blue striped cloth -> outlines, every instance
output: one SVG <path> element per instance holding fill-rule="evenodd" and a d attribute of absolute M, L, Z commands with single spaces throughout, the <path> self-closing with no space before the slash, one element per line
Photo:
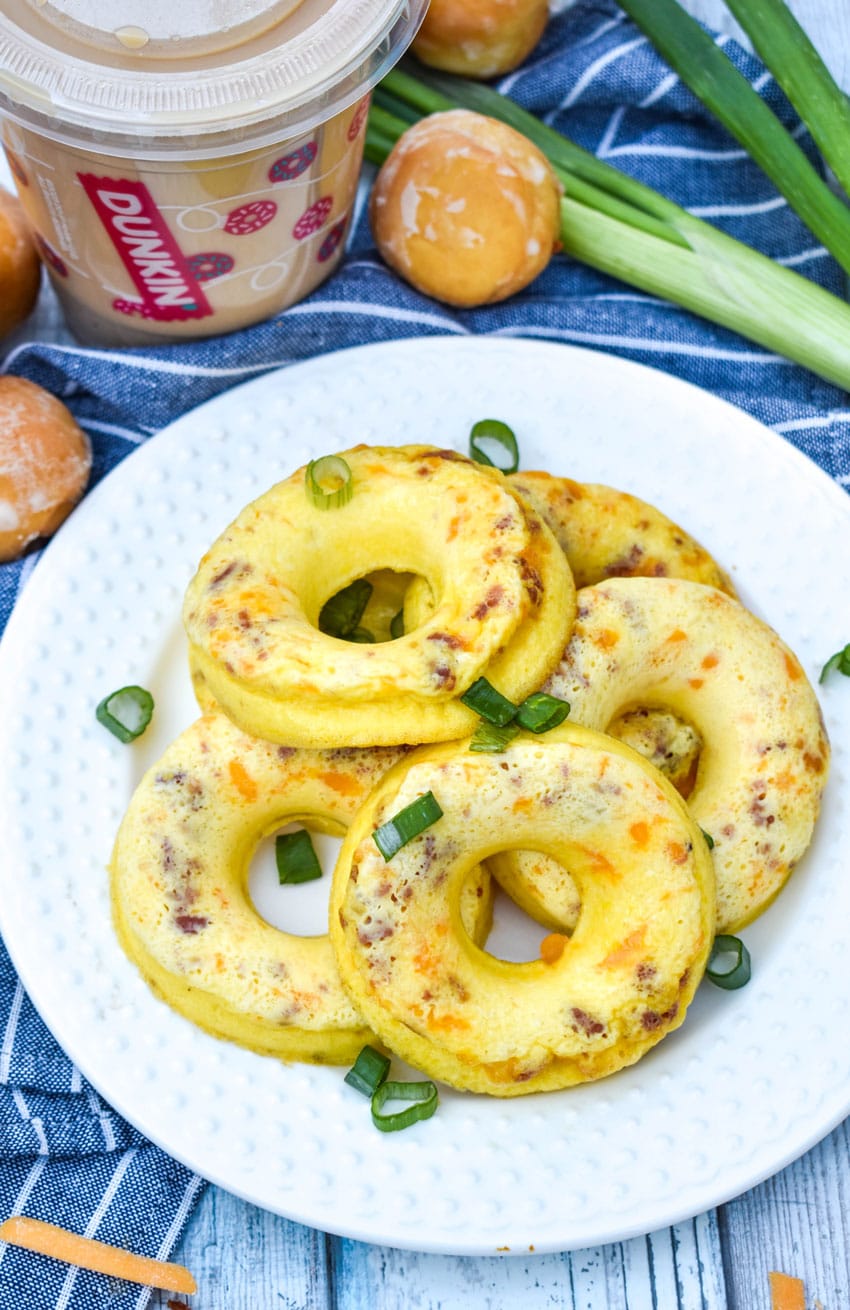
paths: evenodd
<path fill-rule="evenodd" d="M 120 351 L 29 343 L 13 349 L 3 368 L 42 384 L 64 399 L 93 439 L 95 482 L 159 428 L 196 404 L 263 371 L 357 344 L 425 334 L 494 333 L 577 343 L 633 358 L 679 375 L 747 409 L 803 450 L 846 487 L 850 482 L 850 413 L 840 390 L 736 336 L 559 256 L 528 290 L 505 304 L 464 312 L 451 311 L 410 290 L 383 266 L 373 247 L 361 202 L 342 269 L 304 303 L 249 331 L 189 346 Z M 669 71 L 611 0 L 582 0 L 554 17 L 541 44 L 523 69 L 503 80 L 502 89 L 572 138 L 775 258 L 841 294 L 841 272 L 777 195 L 771 184 Z M 38 1018 L 0 946 L 0 1215 L 23 1211 L 155 1256 L 171 1251 L 201 1186 L 201 1181 L 146 1142 L 87 1085 Z M 38 1310 L 52 1307 L 123 1310 L 145 1305 L 147 1293 L 10 1249 L 0 1250 L 0 1308 Z M 727 52 L 809 151 L 811 144 L 782 95 L 758 61 L 722 37 Z M 0 627 L 4 623 L 38 556 L 0 567 Z"/>

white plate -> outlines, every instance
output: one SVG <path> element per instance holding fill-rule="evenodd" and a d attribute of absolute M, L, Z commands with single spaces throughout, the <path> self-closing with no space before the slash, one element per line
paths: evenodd
<path fill-rule="evenodd" d="M 633 490 L 681 521 L 733 572 L 742 595 L 794 647 L 814 682 L 825 659 L 848 640 L 850 501 L 816 466 L 745 414 L 662 373 L 571 347 L 509 340 L 433 338 L 339 352 L 253 381 L 186 415 L 133 454 L 87 497 L 40 562 L 13 615 L 0 651 L 0 926 L 24 983 L 45 1020 L 93 1085 L 145 1134 L 206 1177 L 257 1204 L 304 1223 L 359 1239 L 428 1251 L 480 1254 L 575 1249 L 647 1232 L 710 1208 L 768 1176 L 810 1147 L 850 1111 L 850 1047 L 848 1043 L 850 880 L 846 875 L 850 685 L 838 675 L 821 692 L 834 750 L 833 773 L 814 845 L 777 903 L 745 934 L 755 962 L 752 983 L 734 994 L 703 985 L 683 1027 L 631 1070 L 568 1092 L 503 1101 L 445 1091 L 436 1117 L 404 1133 L 384 1136 L 372 1129 L 366 1100 L 345 1085 L 340 1070 L 281 1064 L 205 1036 L 154 998 L 120 951 L 112 932 L 105 870 L 117 825 L 141 772 L 194 715 L 179 617 L 182 593 L 201 553 L 246 501 L 310 457 L 359 442 L 431 442 L 464 449 L 472 421 L 494 415 L 516 427 L 524 464 Z M 133 747 L 122 747 L 94 721 L 94 706 L 104 693 L 131 681 L 151 687 L 158 705 L 154 725 Z"/>

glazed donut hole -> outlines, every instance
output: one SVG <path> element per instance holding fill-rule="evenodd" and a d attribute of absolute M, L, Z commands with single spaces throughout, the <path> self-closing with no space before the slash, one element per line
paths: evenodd
<path fill-rule="evenodd" d="M 398 141 L 376 177 L 370 201 L 371 230 L 381 255 L 391 267 L 417 289 L 445 303 L 467 308 L 500 301 L 523 289 L 544 270 L 559 239 L 561 187 L 547 159 L 530 141 L 507 125 L 468 110 L 453 110 L 428 116 L 409 128 Z"/>
<path fill-rule="evenodd" d="M 520 64 L 539 42 L 548 21 L 548 0 L 431 0 L 420 30 L 412 45 L 413 51 L 422 63 L 437 69 L 474 78 L 490 78 L 512 70 Z"/>
<path fill-rule="evenodd" d="M 34 543 L 53 534 L 82 497 L 90 476 L 92 453 L 89 440 L 66 407 L 46 390 L 22 378 L 6 376 L 0 378 L 0 562 L 15 559 Z"/>
<path fill-rule="evenodd" d="M 40 287 L 41 263 L 21 205 L 17 198 L 0 187 L 0 339 L 21 324 L 34 308 Z"/>

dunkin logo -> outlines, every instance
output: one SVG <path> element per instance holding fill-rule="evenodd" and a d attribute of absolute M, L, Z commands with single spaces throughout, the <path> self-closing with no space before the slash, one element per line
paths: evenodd
<path fill-rule="evenodd" d="M 200 284 L 144 184 L 135 180 L 99 177 L 89 174 L 78 174 L 78 178 L 140 295 L 144 316 L 162 321 L 179 321 L 209 316 L 214 312 L 203 293 Z"/>

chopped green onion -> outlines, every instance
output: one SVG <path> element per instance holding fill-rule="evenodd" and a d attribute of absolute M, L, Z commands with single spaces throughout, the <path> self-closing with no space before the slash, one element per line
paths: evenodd
<path fill-rule="evenodd" d="M 744 147 L 810 229 L 846 270 L 850 272 L 850 215 L 841 199 L 834 194 L 782 123 L 704 28 L 674 0 L 622 0 L 622 8 L 638 24 L 673 70 Z M 772 25 L 773 17 L 763 14 L 764 27 Z M 784 50 L 788 44 L 780 38 L 779 44 Z"/>
<path fill-rule="evenodd" d="M 363 644 L 371 644 L 375 642 L 375 638 L 371 631 L 358 625 L 351 633 L 348 639 L 353 642 Z"/>
<path fill-rule="evenodd" d="M 403 610 L 399 610 L 394 616 L 391 621 L 389 631 L 392 639 L 397 639 L 403 636 L 405 632 L 404 625 L 404 614 Z"/>
<path fill-rule="evenodd" d="M 709 850 L 713 850 L 715 845 L 712 835 L 705 830 L 701 828 L 700 831 L 701 831 Z"/>
<path fill-rule="evenodd" d="M 482 719 L 470 740 L 469 750 L 478 753 L 501 753 L 518 734 L 520 730 L 517 724 L 513 722 L 499 726 Z"/>
<path fill-rule="evenodd" d="M 311 461 L 307 466 L 305 473 L 305 485 L 309 499 L 316 508 L 324 510 L 341 507 L 350 501 L 353 493 L 353 482 L 350 468 L 344 459 L 334 454 Z"/>
<path fill-rule="evenodd" d="M 369 1045 L 365 1045 L 361 1050 L 352 1068 L 346 1073 L 344 1081 L 366 1096 L 372 1097 L 382 1083 L 386 1080 L 390 1067 L 390 1059 Z"/>
<path fill-rule="evenodd" d="M 516 705 L 496 690 L 485 677 L 479 677 L 460 698 L 463 704 L 478 713 L 480 717 L 497 726 L 503 726 L 512 720 L 517 710 Z"/>
<path fill-rule="evenodd" d="M 570 703 L 543 692 L 536 692 L 529 695 L 518 708 L 515 721 L 523 728 L 537 734 L 549 731 L 564 721 L 570 713 Z"/>
<path fill-rule="evenodd" d="M 706 976 L 716 985 L 727 990 L 735 990 L 747 984 L 751 976 L 751 961 L 749 952 L 743 942 L 737 936 L 722 934 L 715 938 L 713 946 L 706 968 Z"/>
<path fill-rule="evenodd" d="M 438 1093 L 436 1085 L 430 1081 L 412 1082 L 384 1081 L 373 1094 L 371 1108 L 372 1120 L 376 1127 L 384 1132 L 396 1131 L 407 1128 L 416 1122 L 428 1119 L 435 1113 L 438 1103 Z M 384 1107 L 388 1101 L 404 1101 L 410 1103 L 405 1109 L 393 1112 L 385 1112 Z"/>
<path fill-rule="evenodd" d="M 294 832 L 276 835 L 275 852 L 279 884 L 295 885 L 322 878 L 322 869 L 315 852 L 309 832 L 305 829 L 300 829 Z"/>
<path fill-rule="evenodd" d="M 389 861 L 402 847 L 433 825 L 442 815 L 442 811 L 432 792 L 428 791 L 402 809 L 392 819 L 381 825 L 373 832 L 373 838 L 385 860 Z"/>
<path fill-rule="evenodd" d="M 130 685 L 110 693 L 96 706 L 96 719 L 125 745 L 136 739 L 145 731 L 151 720 L 154 707 L 153 696 L 145 689 L 135 685 Z"/>
<path fill-rule="evenodd" d="M 519 455 L 516 437 L 512 429 L 502 421 L 494 419 L 484 419 L 475 423 L 471 430 L 469 440 L 470 455 L 474 461 L 496 468 L 506 474 L 517 472 L 519 465 Z"/>
<path fill-rule="evenodd" d="M 808 128 L 822 155 L 845 192 L 850 194 L 850 101 L 832 77 L 827 67 L 806 33 L 783 0 L 726 0 L 727 6 L 750 38 L 753 46 Z"/>
<path fill-rule="evenodd" d="M 836 670 L 846 676 L 850 676 L 850 643 L 843 648 L 831 656 L 824 666 L 819 677 L 819 682 L 823 683 L 828 675 L 832 672 Z"/>
<path fill-rule="evenodd" d="M 320 630 L 325 634 L 343 639 L 359 640 L 353 636 L 372 594 L 373 586 L 365 577 L 356 580 L 330 598 L 320 610 L 318 625 Z"/>

